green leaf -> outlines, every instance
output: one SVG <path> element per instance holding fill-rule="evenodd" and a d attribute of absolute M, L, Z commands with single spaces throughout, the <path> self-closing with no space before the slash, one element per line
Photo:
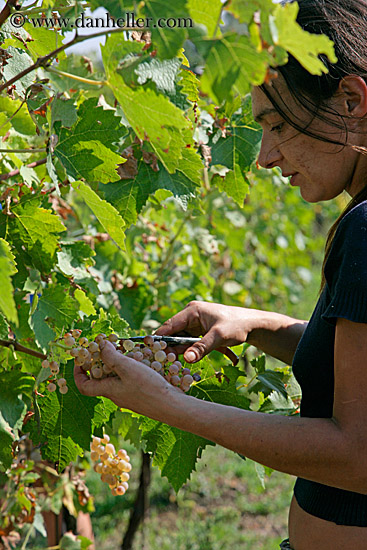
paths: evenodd
<path fill-rule="evenodd" d="M 22 107 L 22 102 L 19 100 L 12 100 L 7 97 L 0 97 L 0 112 L 6 115 L 7 120 L 11 118 L 11 123 L 15 131 L 20 134 L 25 135 L 34 135 L 35 129 L 35 125 L 29 114 L 28 109 L 24 103 Z M 1 131 L 2 136 L 5 128 L 4 127 Z"/>
<path fill-rule="evenodd" d="M 166 476 L 169 481 L 177 492 L 185 482 L 189 479 L 190 475 L 196 468 L 197 459 L 200 458 L 203 450 L 208 445 L 214 445 L 214 443 L 198 436 L 194 435 L 155 421 L 142 416 L 140 427 L 142 433 L 141 437 L 148 442 L 145 451 L 154 453 L 153 464 L 161 470 L 162 476 Z"/>
<path fill-rule="evenodd" d="M 61 121 L 61 125 L 65 127 L 70 127 L 74 125 L 77 121 L 78 115 L 74 103 L 74 99 L 64 99 L 55 97 L 51 105 L 51 128 L 56 121 Z"/>
<path fill-rule="evenodd" d="M 79 303 L 79 307 L 82 312 L 89 316 L 90 315 L 96 315 L 96 311 L 92 302 L 86 295 L 85 292 L 79 289 L 76 289 L 74 296 Z"/>
<path fill-rule="evenodd" d="M 46 350 L 50 341 L 54 340 L 55 336 L 54 331 L 50 328 L 49 323 L 53 326 L 56 325 L 61 329 L 71 327 L 73 322 L 78 316 L 78 311 L 79 307 L 76 302 L 69 294 L 69 288 L 64 288 L 60 285 L 48 286 L 43 292 L 39 300 L 37 308 L 35 312 L 30 319 L 30 325 L 34 332 L 36 343 L 44 350 Z"/>
<path fill-rule="evenodd" d="M 4 316 L 0 313 L 0 339 L 7 339 L 9 335 L 9 326 Z"/>
<path fill-rule="evenodd" d="M 14 257 L 10 249 L 9 243 L 3 239 L 0 239 L 0 286 L 1 290 L 0 295 L 0 310 L 7 318 L 11 322 L 18 326 L 18 317 L 15 303 L 13 295 L 14 290 L 13 289 L 11 278 L 17 271 L 15 266 Z"/>
<path fill-rule="evenodd" d="M 31 395 L 34 382 L 33 377 L 15 370 L 9 372 L 7 371 L 0 373 L 0 386 L 7 390 L 0 392 L 0 464 L 4 468 L 8 468 L 12 461 L 12 444 L 18 437 L 27 408 L 21 397 L 22 394 Z"/>
<path fill-rule="evenodd" d="M 283 378 L 283 374 L 279 372 L 268 370 L 266 370 L 260 374 L 258 374 L 257 378 L 258 382 L 248 390 L 251 392 L 257 393 L 262 392 L 266 397 L 273 391 L 279 392 L 281 395 L 287 399 L 287 393 L 284 385 Z"/>
<path fill-rule="evenodd" d="M 92 189 L 82 182 L 75 182 L 71 185 L 77 193 L 86 203 L 95 215 L 98 220 L 111 237 L 120 248 L 125 249 L 125 235 L 122 229 L 125 224 L 118 211 L 109 203 L 98 196 Z"/>
<path fill-rule="evenodd" d="M 76 460 L 77 456 L 82 456 L 83 450 L 88 450 L 94 428 L 108 421 L 111 413 L 117 407 L 107 399 L 88 397 L 81 395 L 75 384 L 72 372 L 72 363 L 70 360 L 63 370 L 62 375 L 66 379 L 69 390 L 67 394 L 63 395 L 56 391 L 38 400 L 40 412 L 40 423 L 39 428 L 35 421 L 29 422 L 26 426 L 34 443 L 42 445 L 41 449 L 43 458 L 53 462 L 57 462 L 59 471 L 63 470 L 70 462 Z"/>
<path fill-rule="evenodd" d="M 173 3 L 168 3 L 164 0 L 146 0 L 143 12 L 146 17 L 151 17 L 153 22 L 151 30 L 154 47 L 157 51 L 157 55 L 162 59 L 168 59 L 174 57 L 182 47 L 187 34 L 183 21 L 181 25 L 177 22 L 181 19 L 188 19 L 189 14 L 186 8 L 186 0 L 177 0 Z M 172 29 L 166 24 L 163 28 L 157 23 L 160 18 L 175 20 L 176 24 Z M 189 26 L 189 21 L 186 22 Z"/>
<path fill-rule="evenodd" d="M 109 37 L 105 46 L 101 47 L 103 60 L 109 85 L 120 104 L 128 121 L 140 139 L 149 141 L 156 154 L 170 173 L 174 172 L 182 155 L 182 151 L 186 146 L 187 142 L 182 132 L 190 127 L 190 123 L 184 116 L 183 112 L 166 98 L 148 86 L 140 86 L 135 89 L 130 88 L 125 82 L 123 77 L 117 70 L 121 59 L 128 55 L 141 53 L 141 46 L 137 47 L 137 43 L 125 41 L 123 36 L 117 34 Z"/>
<path fill-rule="evenodd" d="M 112 423 L 112 428 L 114 433 L 118 433 L 122 436 L 124 440 L 129 441 L 138 449 L 142 448 L 141 447 L 141 436 L 140 425 L 138 419 L 131 414 L 130 412 L 121 410 L 116 410 Z"/>
<path fill-rule="evenodd" d="M 240 22 L 250 23 L 253 18 L 255 12 L 260 11 L 262 21 L 266 20 L 269 15 L 275 8 L 274 4 L 272 0 L 232 0 L 228 7 L 233 14 L 239 18 Z"/>
<path fill-rule="evenodd" d="M 232 94 L 232 88 L 237 93 L 243 96 L 247 94 L 250 90 L 252 85 L 261 85 L 265 78 L 269 61 L 269 54 L 265 51 L 258 51 L 252 43 L 250 38 L 245 35 L 239 35 L 235 33 L 229 33 L 218 39 L 205 42 L 205 48 L 209 50 L 206 56 L 206 66 L 203 74 L 201 78 L 201 88 L 203 92 L 209 94 L 218 106 Z"/>
<path fill-rule="evenodd" d="M 175 91 L 175 84 L 177 75 L 181 64 L 181 60 L 177 58 L 166 60 L 159 60 L 155 58 L 149 58 L 149 60 L 140 62 L 134 71 L 137 76 L 137 82 L 140 84 L 145 84 L 148 80 L 152 80 L 160 91 L 174 93 Z"/>
<path fill-rule="evenodd" d="M 219 190 L 224 192 L 236 202 L 239 206 L 243 207 L 245 198 L 248 194 L 249 190 L 249 185 L 247 179 L 245 175 L 238 164 L 234 164 L 234 169 L 227 172 L 224 177 L 217 175 L 213 177 L 212 183 L 217 186 Z"/>
<path fill-rule="evenodd" d="M 309 33 L 301 28 L 296 21 L 299 9 L 297 2 L 289 4 L 289 2 L 283 6 L 278 5 L 274 12 L 274 20 L 275 30 L 273 30 L 273 35 L 274 43 L 284 48 L 296 58 L 310 73 L 318 75 L 328 72 L 328 68 L 324 64 L 318 56 L 321 54 L 327 55 L 331 63 L 336 63 L 337 59 L 335 53 L 333 43 L 326 35 L 322 34 L 318 35 Z"/>
<path fill-rule="evenodd" d="M 58 141 L 54 153 L 70 175 L 77 179 L 84 178 L 90 182 L 97 181 L 104 183 L 120 179 L 116 170 L 118 164 L 122 164 L 124 160 L 116 151 L 116 144 L 126 132 L 125 127 L 120 124 L 119 118 L 115 116 L 113 110 L 105 110 L 101 107 L 97 107 L 98 98 L 91 98 L 84 101 L 78 109 L 78 120 L 71 129 L 61 127 L 61 122 L 55 122 L 54 126 Z"/>
<path fill-rule="evenodd" d="M 23 28 L 34 40 L 27 42 L 27 48 L 35 62 L 37 58 L 48 54 L 52 51 L 61 46 L 64 42 L 60 33 L 55 30 L 53 31 L 47 28 L 35 28 L 31 23 L 25 23 Z M 59 59 L 65 56 L 64 52 L 60 52 Z"/>
<path fill-rule="evenodd" d="M 23 71 L 29 68 L 33 63 L 32 59 L 24 50 L 10 46 L 6 50 L 12 57 L 10 62 L 2 67 L 2 79 L 5 83 Z M 17 94 L 24 97 L 26 90 L 32 83 L 35 75 L 31 72 L 16 81 L 14 84 Z"/>
<path fill-rule="evenodd" d="M 190 15 L 195 22 L 206 26 L 207 30 L 207 34 L 209 37 L 213 37 L 214 32 L 221 22 L 222 24 L 221 18 L 222 4 L 221 0 L 188 0 L 187 5 Z"/>
<path fill-rule="evenodd" d="M 8 220 L 9 230 L 13 243 L 28 265 L 31 265 L 43 273 L 48 274 L 56 262 L 56 251 L 58 248 L 59 233 L 63 232 L 66 228 L 61 222 L 58 216 L 54 214 L 49 210 L 35 206 L 28 202 L 26 204 L 14 207 L 12 211 L 15 217 Z"/>
<path fill-rule="evenodd" d="M 118 295 L 122 310 L 123 316 L 129 324 L 132 329 L 139 330 L 149 307 L 153 302 L 153 297 L 152 290 L 146 285 L 145 281 L 142 280 L 137 282 L 134 286 L 130 287 L 125 286 L 124 288 L 118 291 Z"/>

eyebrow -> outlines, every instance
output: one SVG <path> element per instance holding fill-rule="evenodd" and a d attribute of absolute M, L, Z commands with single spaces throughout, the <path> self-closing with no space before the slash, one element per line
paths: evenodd
<path fill-rule="evenodd" d="M 278 113 L 278 112 L 275 108 L 271 107 L 267 107 L 269 108 L 266 108 L 256 115 L 254 115 L 254 119 L 257 123 L 258 122 L 262 121 L 265 116 L 269 114 L 271 114 Z"/>

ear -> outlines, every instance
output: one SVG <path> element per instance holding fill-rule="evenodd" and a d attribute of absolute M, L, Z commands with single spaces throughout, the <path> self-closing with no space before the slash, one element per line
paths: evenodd
<path fill-rule="evenodd" d="M 359 118 L 361 119 L 367 115 L 367 84 L 364 79 L 356 75 L 349 75 L 340 80 L 338 91 L 341 95 L 343 115 L 348 117 Z"/>

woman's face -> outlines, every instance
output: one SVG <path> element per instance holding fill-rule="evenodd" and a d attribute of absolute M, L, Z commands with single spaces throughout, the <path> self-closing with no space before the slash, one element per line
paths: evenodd
<path fill-rule="evenodd" d="M 359 191 L 361 180 L 359 175 L 366 174 L 366 157 L 356 152 L 350 147 L 344 147 L 324 142 L 300 133 L 283 119 L 259 87 L 255 87 L 252 93 L 252 101 L 254 117 L 262 127 L 263 131 L 261 149 L 258 160 L 259 164 L 265 168 L 279 167 L 285 177 L 292 176 L 289 184 L 299 187 L 302 197 L 307 201 L 312 203 L 331 199 L 337 196 L 345 189 L 352 195 Z M 338 140 L 343 143 L 345 138 L 344 131 L 324 121 L 314 118 L 308 113 L 294 100 L 287 87 L 283 78 L 279 76 L 274 85 L 277 91 L 275 97 L 290 118 L 304 126 L 308 124 L 309 129 L 319 134 L 323 134 L 332 139 Z M 336 97 L 334 107 L 337 108 L 343 105 L 341 99 Z M 340 123 L 340 118 L 335 119 Z"/>

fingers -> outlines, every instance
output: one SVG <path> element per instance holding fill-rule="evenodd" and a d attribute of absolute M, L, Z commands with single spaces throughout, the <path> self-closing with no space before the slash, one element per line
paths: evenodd
<path fill-rule="evenodd" d="M 84 371 L 80 366 L 74 366 L 74 379 L 77 387 L 81 394 L 89 396 L 97 396 L 104 395 L 108 397 L 108 394 L 110 394 L 111 378 L 109 378 L 98 380 L 91 379 Z"/>
<path fill-rule="evenodd" d="M 193 336 L 201 334 L 199 329 L 200 323 L 198 323 L 196 302 L 190 302 L 184 309 L 169 319 L 160 327 L 159 327 L 155 333 L 157 335 L 165 336 L 178 334 L 186 331 Z M 192 330 L 194 326 L 198 329 L 195 334 Z"/>
<path fill-rule="evenodd" d="M 200 360 L 210 352 L 218 347 L 220 344 L 214 330 L 210 330 L 206 335 L 202 337 L 200 341 L 195 343 L 184 352 L 184 358 L 186 362 L 191 363 L 195 363 Z"/>
<path fill-rule="evenodd" d="M 107 340 L 103 340 L 100 345 L 101 354 L 101 358 L 104 364 L 113 369 L 116 374 L 122 378 L 127 368 L 132 368 L 137 365 L 134 359 L 127 357 L 116 350 L 112 343 Z"/>

